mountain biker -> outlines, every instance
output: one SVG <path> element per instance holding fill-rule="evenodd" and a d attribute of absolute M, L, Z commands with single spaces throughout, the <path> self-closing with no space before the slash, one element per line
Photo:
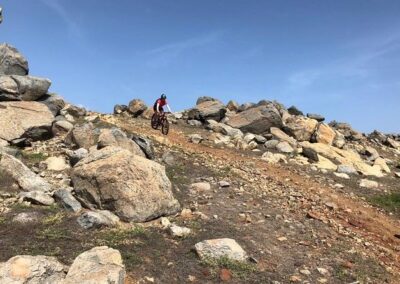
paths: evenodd
<path fill-rule="evenodd" d="M 159 113 L 157 114 L 162 114 L 164 111 L 163 107 L 166 106 L 168 108 L 169 112 L 172 112 L 167 102 L 166 98 L 167 98 L 165 94 L 162 94 L 160 98 L 155 101 L 153 108 L 154 112 Z"/>

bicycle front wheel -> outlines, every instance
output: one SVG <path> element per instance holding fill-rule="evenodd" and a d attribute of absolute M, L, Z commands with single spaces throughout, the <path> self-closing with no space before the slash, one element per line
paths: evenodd
<path fill-rule="evenodd" d="M 167 135 L 169 131 L 169 121 L 166 119 L 165 119 L 162 124 L 162 128 L 161 130 L 164 135 Z"/>

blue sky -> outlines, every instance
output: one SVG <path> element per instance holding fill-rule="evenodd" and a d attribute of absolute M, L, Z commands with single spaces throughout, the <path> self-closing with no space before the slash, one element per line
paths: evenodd
<path fill-rule="evenodd" d="M 141 0 L 123 0 L 109 1 L 87 0 L 9 0 L 0 2 L 4 10 L 4 20 L 0 28 L 0 42 L 7 42 L 18 48 L 30 62 L 30 74 L 50 78 L 53 83 L 51 91 L 58 93 L 71 102 L 102 112 L 110 112 L 116 103 L 127 103 L 134 98 L 141 98 L 150 104 L 162 93 L 167 93 L 172 110 L 180 110 L 194 105 L 197 97 L 204 95 L 216 97 L 225 102 L 233 98 L 241 103 L 263 99 L 278 100 L 287 106 L 295 105 L 305 112 L 321 113 L 329 119 L 349 122 L 357 129 L 367 132 L 377 129 L 387 132 L 400 132 L 400 0 L 287 0 L 265 1 L 223 0 Z"/>

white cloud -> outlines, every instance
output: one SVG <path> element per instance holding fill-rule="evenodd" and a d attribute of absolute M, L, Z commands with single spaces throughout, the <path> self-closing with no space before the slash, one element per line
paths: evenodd
<path fill-rule="evenodd" d="M 180 41 L 169 43 L 152 49 L 145 52 L 144 51 L 144 55 L 151 57 L 147 63 L 150 67 L 160 67 L 168 64 L 183 53 L 191 49 L 200 47 L 205 46 L 214 42 L 218 40 L 222 33 L 220 32 L 212 32 L 207 34 Z"/>

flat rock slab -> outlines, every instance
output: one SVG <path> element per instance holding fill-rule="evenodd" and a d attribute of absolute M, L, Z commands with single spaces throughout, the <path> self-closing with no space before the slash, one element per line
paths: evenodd
<path fill-rule="evenodd" d="M 29 136 L 30 133 L 36 129 L 42 129 L 50 133 L 52 124 L 54 117 L 52 113 L 45 104 L 37 102 L 26 102 L 23 101 L 19 102 L 0 102 L 0 138 L 9 141 L 25 136 Z"/>

